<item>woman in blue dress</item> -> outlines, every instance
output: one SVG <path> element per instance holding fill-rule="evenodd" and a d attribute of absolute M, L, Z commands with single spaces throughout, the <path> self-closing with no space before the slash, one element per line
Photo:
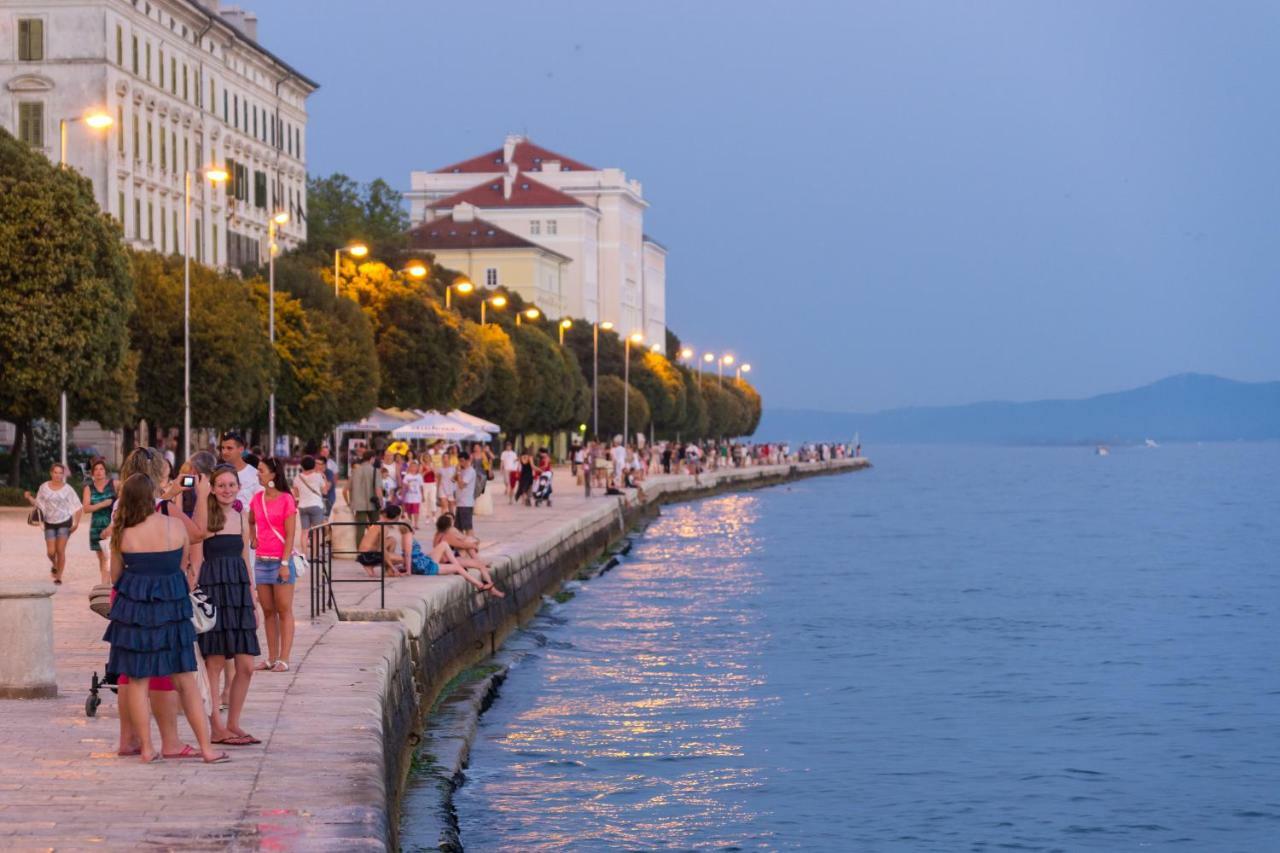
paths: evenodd
<path fill-rule="evenodd" d="M 171 676 L 187 719 L 199 745 L 199 755 L 207 764 L 229 761 L 227 754 L 214 751 L 200 691 L 196 682 L 195 634 L 187 579 L 181 567 L 188 561 L 188 534 L 182 523 L 155 511 L 153 482 L 145 474 L 133 474 L 123 484 L 110 538 L 112 551 L 111 573 L 116 593 L 104 639 L 111 645 L 107 670 L 129 676 L 129 682 L 120 687 L 120 701 L 128 706 L 133 721 L 148 721 L 148 688 L 151 677 Z M 162 760 L 162 754 L 153 747 L 150 725 L 138 725 L 141 760 L 146 764 Z"/>

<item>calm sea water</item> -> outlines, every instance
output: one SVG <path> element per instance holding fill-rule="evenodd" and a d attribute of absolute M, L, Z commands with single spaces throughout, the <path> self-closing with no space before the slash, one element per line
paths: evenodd
<path fill-rule="evenodd" d="M 524 652 L 483 721 L 456 804 L 467 849 L 802 848 L 816 850 L 1136 850 L 1262 851 L 1280 849 L 1280 444 L 1120 448 L 1104 459 L 1087 449 L 879 448 L 873 470 L 667 508 L 620 567 L 577 588 L 576 599 L 550 609 L 512 642 Z"/>

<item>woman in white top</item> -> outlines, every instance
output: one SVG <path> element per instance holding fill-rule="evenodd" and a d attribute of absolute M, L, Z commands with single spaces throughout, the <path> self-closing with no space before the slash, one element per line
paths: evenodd
<path fill-rule="evenodd" d="M 83 512 L 82 499 L 66 481 L 66 468 L 60 463 L 54 463 L 50 470 L 50 480 L 42 484 L 34 496 L 29 492 L 24 492 L 25 499 L 40 512 L 47 555 L 50 562 L 50 570 L 54 583 L 60 586 L 66 563 L 66 549 L 70 535 L 78 528 Z"/>
<path fill-rule="evenodd" d="M 329 489 L 329 483 L 322 469 L 318 469 L 315 458 L 309 455 L 302 458 L 300 475 L 293 480 L 292 490 L 297 501 L 303 531 L 324 523 L 326 518 L 325 505 L 325 496 Z"/>

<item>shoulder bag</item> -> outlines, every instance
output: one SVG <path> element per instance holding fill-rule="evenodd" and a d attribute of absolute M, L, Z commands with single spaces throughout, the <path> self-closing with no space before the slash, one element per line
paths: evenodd
<path fill-rule="evenodd" d="M 288 559 L 290 566 L 296 578 L 304 577 L 309 569 L 309 561 L 296 547 Z M 283 546 L 285 542 L 283 533 L 277 530 L 271 522 L 267 514 L 265 492 L 259 492 L 262 515 L 265 524 L 279 540 Z"/>

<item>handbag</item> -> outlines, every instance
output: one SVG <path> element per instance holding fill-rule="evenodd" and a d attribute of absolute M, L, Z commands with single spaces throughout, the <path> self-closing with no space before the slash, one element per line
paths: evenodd
<path fill-rule="evenodd" d="M 206 594 L 200 587 L 196 587 L 189 595 L 193 610 L 191 619 L 197 634 L 206 633 L 216 625 L 216 607 L 208 599 Z"/>
<path fill-rule="evenodd" d="M 30 526 L 38 527 L 43 525 L 43 517 L 39 508 L 32 508 L 27 517 L 26 523 Z"/>
<path fill-rule="evenodd" d="M 310 568 L 308 559 L 295 548 L 288 560 L 288 564 L 295 578 L 304 577 Z M 268 527 L 283 545 L 285 541 L 283 534 L 274 528 L 266 514 L 265 493 L 260 491 L 262 511 L 262 517 Z"/>

